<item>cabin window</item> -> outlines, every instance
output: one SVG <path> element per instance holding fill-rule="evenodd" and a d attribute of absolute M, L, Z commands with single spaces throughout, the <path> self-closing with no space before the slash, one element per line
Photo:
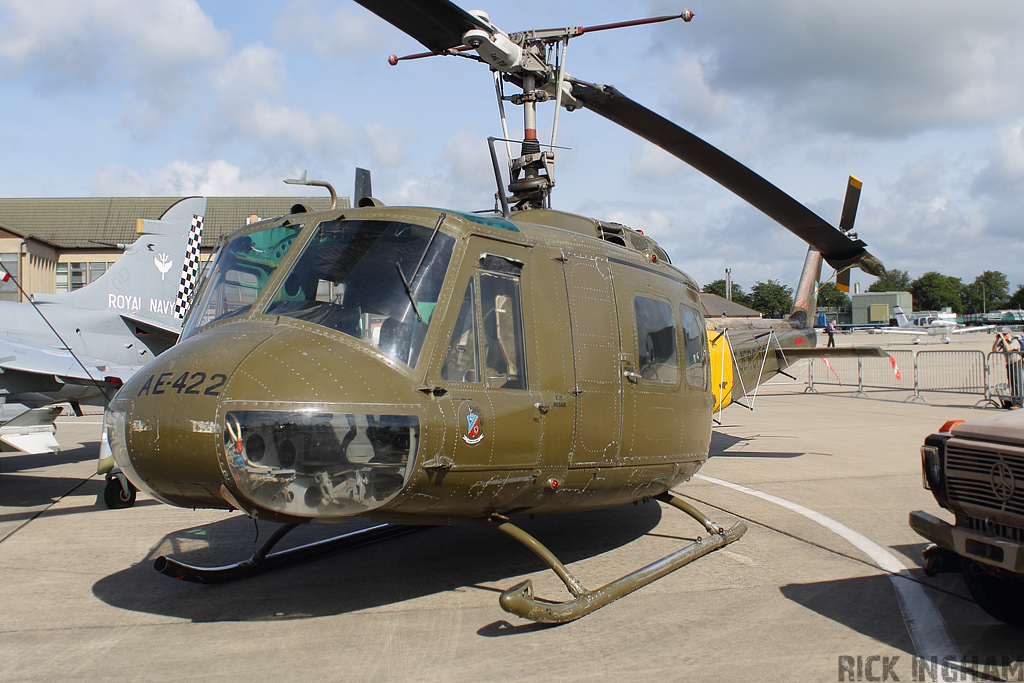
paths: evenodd
<path fill-rule="evenodd" d="M 506 273 L 482 272 L 480 276 L 481 304 L 483 336 L 484 368 L 487 386 L 500 388 L 527 389 L 523 324 L 519 276 Z"/>
<path fill-rule="evenodd" d="M 414 369 L 450 262 L 455 239 L 430 227 L 395 221 L 363 220 L 334 220 L 321 223 L 285 277 L 266 313 L 299 319 L 344 333 L 373 346 L 389 357 Z"/>
<path fill-rule="evenodd" d="M 678 378 L 678 366 L 676 344 L 676 330 L 671 306 L 666 302 L 638 296 L 635 300 L 639 358 L 639 372 L 645 380 L 670 383 L 675 383 Z"/>
<path fill-rule="evenodd" d="M 465 382 L 479 382 L 478 346 L 475 313 L 474 281 L 470 279 L 466 290 L 441 371 L 442 380 Z"/>
<path fill-rule="evenodd" d="M 691 386 L 703 389 L 707 386 L 707 341 L 702 319 L 698 317 L 697 313 L 685 307 L 680 308 L 684 341 L 684 371 L 687 383 Z"/>

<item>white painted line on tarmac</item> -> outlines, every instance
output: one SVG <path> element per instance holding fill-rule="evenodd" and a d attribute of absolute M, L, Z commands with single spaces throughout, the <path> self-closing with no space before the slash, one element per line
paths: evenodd
<path fill-rule="evenodd" d="M 919 658 L 929 660 L 934 657 L 941 663 L 943 659 L 959 655 L 959 651 L 945 624 L 944 619 L 920 583 L 910 578 L 904 565 L 896 556 L 858 532 L 827 516 L 794 502 L 738 484 L 696 473 L 696 478 L 750 495 L 793 511 L 819 524 L 840 536 L 868 555 L 877 566 L 887 573 L 894 587 L 907 629 Z"/>

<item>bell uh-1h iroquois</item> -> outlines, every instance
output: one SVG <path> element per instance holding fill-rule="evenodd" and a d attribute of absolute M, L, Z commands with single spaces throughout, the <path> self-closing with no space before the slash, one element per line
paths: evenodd
<path fill-rule="evenodd" d="M 483 213 L 387 206 L 372 197 L 357 198 L 357 208 L 286 216 L 253 224 L 234 233 L 214 256 L 176 345 L 126 383 L 107 411 L 105 431 L 115 458 L 134 483 L 164 502 L 187 507 L 231 508 L 284 525 L 246 561 L 224 567 L 194 567 L 162 556 L 155 563 L 160 572 L 201 583 L 236 578 L 310 554 L 382 539 L 415 526 L 477 521 L 489 524 L 523 543 L 557 573 L 575 599 L 562 604 L 535 600 L 528 580 L 502 594 L 502 608 L 536 622 L 563 622 L 578 618 L 742 536 L 742 521 L 725 530 L 673 493 L 673 487 L 690 479 L 708 458 L 713 409 L 807 353 L 819 355 L 809 323 L 822 256 L 836 267 L 881 268 L 861 242 L 844 234 L 730 157 L 614 90 L 568 78 L 555 59 L 581 28 L 508 35 L 445 0 L 402 2 L 360 0 L 360 4 L 407 31 L 435 53 L 476 51 L 502 81 L 521 87 L 526 130 L 520 156 L 509 162 L 511 196 L 506 196 L 497 162 L 499 211 Z M 550 209 L 554 157 L 536 141 L 536 102 L 544 100 L 593 111 L 657 143 L 754 204 L 810 243 L 794 313 L 779 322 L 705 321 L 697 286 L 652 239 L 627 227 Z M 514 516 L 587 510 L 655 499 L 687 512 L 707 533 L 676 553 L 596 590 L 587 590 L 549 550 L 510 521 Z M 292 526 L 312 520 L 338 521 L 364 515 L 381 523 L 315 546 L 268 553 Z"/>

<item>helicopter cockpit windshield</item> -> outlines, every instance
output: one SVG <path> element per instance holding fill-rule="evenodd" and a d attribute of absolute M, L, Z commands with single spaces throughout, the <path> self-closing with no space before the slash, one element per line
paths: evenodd
<path fill-rule="evenodd" d="M 303 227 L 303 224 L 286 224 L 273 227 L 248 230 L 230 240 L 215 253 L 208 267 L 209 277 L 200 289 L 199 298 L 184 325 L 181 338 L 185 339 L 197 330 L 211 322 L 247 313 L 272 276 Z"/>
<path fill-rule="evenodd" d="M 301 255 L 293 264 L 265 313 L 295 318 L 333 329 L 366 342 L 402 364 L 414 369 L 453 251 L 455 239 L 432 228 L 396 221 L 339 219 L 320 223 Z"/>

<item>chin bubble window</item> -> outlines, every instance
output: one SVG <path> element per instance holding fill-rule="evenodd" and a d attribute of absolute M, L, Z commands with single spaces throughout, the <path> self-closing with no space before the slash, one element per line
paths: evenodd
<path fill-rule="evenodd" d="M 236 410 L 227 413 L 224 428 L 224 454 L 235 483 L 244 496 L 262 506 L 290 516 L 314 518 L 347 517 L 379 507 L 399 492 L 408 480 L 414 465 L 419 439 L 419 420 L 413 415 L 376 415 L 304 410 Z"/>

